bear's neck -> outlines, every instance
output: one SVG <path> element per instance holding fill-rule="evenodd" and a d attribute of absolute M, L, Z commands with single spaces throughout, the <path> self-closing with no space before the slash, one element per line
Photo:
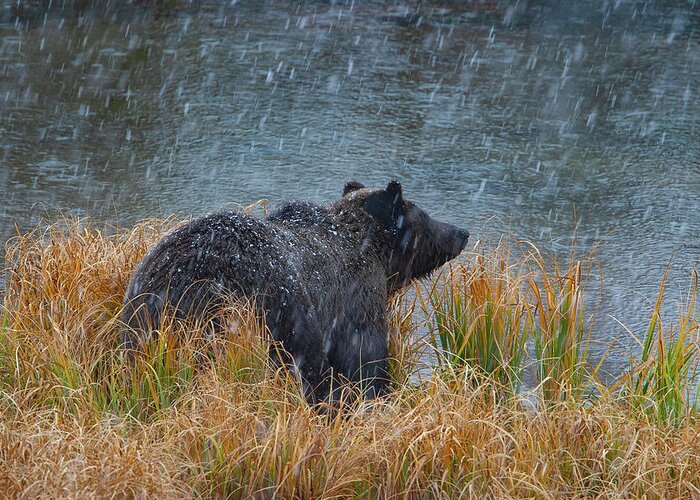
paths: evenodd
<path fill-rule="evenodd" d="M 354 255 L 353 261 L 358 264 L 364 261 L 366 266 L 378 271 L 383 270 L 388 281 L 387 286 L 392 288 L 394 280 L 390 279 L 391 237 L 382 231 L 375 220 L 364 211 L 358 211 L 356 207 L 342 199 L 329 205 L 318 205 L 306 202 L 291 202 L 284 205 L 267 217 L 267 222 L 289 232 L 292 239 L 304 239 L 306 248 L 310 245 L 315 249 L 305 257 L 315 262 L 308 265 L 320 265 L 329 259 L 333 260 L 345 255 Z"/>
<path fill-rule="evenodd" d="M 376 221 L 369 215 L 363 211 L 353 210 L 353 207 L 340 201 L 328 207 L 329 219 L 333 221 L 334 225 L 342 229 L 344 237 L 348 239 L 359 254 L 381 266 L 388 278 L 390 275 L 389 263 L 391 256 L 392 238 L 381 229 Z"/>

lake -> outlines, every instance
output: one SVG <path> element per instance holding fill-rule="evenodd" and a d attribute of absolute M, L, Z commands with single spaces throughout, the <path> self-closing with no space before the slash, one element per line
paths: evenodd
<path fill-rule="evenodd" d="M 594 252 L 603 284 L 592 278 L 588 293 L 595 318 L 593 360 L 617 340 L 603 367 L 608 373 L 620 374 L 637 345 L 616 320 L 642 334 L 667 265 L 673 256 L 665 312 L 673 319 L 700 260 L 700 6 L 693 1 L 508 2 L 406 1 L 264 2 L 176 1 L 123 3 L 78 0 L 61 2 L 9 2 L 0 9 L 0 239 L 34 227 L 55 208 L 125 228 L 146 216 L 199 215 L 222 207 L 267 198 L 272 206 L 290 198 L 331 201 L 340 195 L 345 181 L 354 179 L 378 188 L 394 177 L 402 182 L 405 193 L 435 217 L 469 228 L 474 241 L 496 241 L 502 233 L 531 242 L 565 262 L 575 238 L 578 253 Z"/>

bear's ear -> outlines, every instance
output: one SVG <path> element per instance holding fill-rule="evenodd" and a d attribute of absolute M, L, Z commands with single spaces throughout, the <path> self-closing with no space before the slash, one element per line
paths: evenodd
<path fill-rule="evenodd" d="M 396 198 L 397 198 L 397 202 L 401 201 L 402 197 L 402 187 L 399 181 L 395 180 L 393 180 L 388 183 L 386 190 L 389 193 L 393 193 Z"/>
<path fill-rule="evenodd" d="M 360 189 L 364 188 L 365 186 L 359 182 L 355 181 L 350 181 L 345 184 L 343 192 L 343 196 L 345 196 L 350 193 Z"/>
<path fill-rule="evenodd" d="M 402 211 L 403 201 L 401 184 L 397 181 L 390 181 L 385 190 L 373 193 L 364 200 L 363 205 L 368 214 L 382 224 L 390 227 L 395 226 Z"/>

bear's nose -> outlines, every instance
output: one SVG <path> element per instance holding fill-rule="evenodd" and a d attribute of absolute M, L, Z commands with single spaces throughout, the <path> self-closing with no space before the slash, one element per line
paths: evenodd
<path fill-rule="evenodd" d="M 469 232 L 467 230 L 463 229 L 458 229 L 457 232 L 457 239 L 460 243 L 460 250 L 462 250 L 466 247 L 468 240 L 469 236 Z"/>
<path fill-rule="evenodd" d="M 466 246 L 469 237 L 469 233 L 465 230 L 454 226 L 451 232 L 452 252 L 453 256 L 459 255 Z"/>

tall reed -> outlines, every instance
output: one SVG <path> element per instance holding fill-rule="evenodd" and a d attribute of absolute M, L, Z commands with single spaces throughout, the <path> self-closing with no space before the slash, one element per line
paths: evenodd
<path fill-rule="evenodd" d="M 677 426 L 686 418 L 690 409 L 697 409 L 697 388 L 692 385 L 697 382 L 698 356 L 699 352 L 698 339 L 700 328 L 697 315 L 696 302 L 698 290 L 698 273 L 693 271 L 692 284 L 684 307 L 679 309 L 679 316 L 677 325 L 666 326 L 662 320 L 661 311 L 670 264 L 664 274 L 646 332 L 642 342 L 630 331 L 631 336 L 637 340 L 642 350 L 640 358 L 631 362 L 630 372 L 621 379 L 624 389 L 623 393 L 629 397 L 635 407 L 656 421 L 662 423 L 671 423 Z"/>
<path fill-rule="evenodd" d="M 536 247 L 529 245 L 533 250 L 531 257 L 535 264 L 537 276 L 529 281 L 534 314 L 532 331 L 538 386 L 544 401 L 552 402 L 574 397 L 582 392 L 587 384 L 587 376 L 586 361 L 591 325 L 587 324 L 584 314 L 583 294 L 587 277 L 590 271 L 591 259 L 583 261 L 570 258 L 567 269 L 562 269 L 558 263 L 553 259 L 548 263 Z"/>
<path fill-rule="evenodd" d="M 389 370 L 391 378 L 395 386 L 400 387 L 405 385 L 418 376 L 422 367 L 422 362 L 426 356 L 426 334 L 420 332 L 419 324 L 414 319 L 415 310 L 417 306 L 417 298 L 412 289 L 405 289 L 390 298 L 388 306 L 389 318 Z"/>
<path fill-rule="evenodd" d="M 512 267 L 506 244 L 502 241 L 492 250 L 487 252 L 483 247 L 468 262 L 454 264 L 444 268 L 419 297 L 424 314 L 428 317 L 428 327 L 433 340 L 439 366 L 444 370 L 461 373 L 466 369 L 474 370 L 477 376 L 486 376 L 508 394 L 514 394 L 518 391 L 522 378 L 522 364 L 529 325 L 528 306 L 521 290 L 523 275 Z"/>

